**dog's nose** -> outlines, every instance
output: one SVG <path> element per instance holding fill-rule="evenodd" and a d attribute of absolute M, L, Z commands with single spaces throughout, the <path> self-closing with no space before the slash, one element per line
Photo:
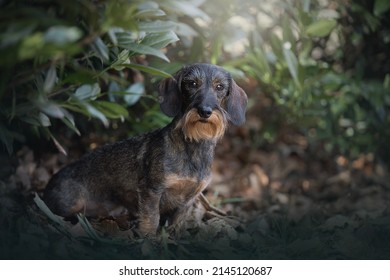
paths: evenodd
<path fill-rule="evenodd" d="M 212 112 L 212 108 L 208 106 L 202 106 L 198 108 L 198 113 L 200 117 L 205 118 L 209 118 L 211 116 Z"/>

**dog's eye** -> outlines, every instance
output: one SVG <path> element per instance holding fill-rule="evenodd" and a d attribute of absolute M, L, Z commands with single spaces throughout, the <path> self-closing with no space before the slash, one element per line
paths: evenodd
<path fill-rule="evenodd" d="M 188 81 L 187 84 L 189 88 L 197 88 L 198 87 L 198 83 L 195 81 Z"/>
<path fill-rule="evenodd" d="M 217 91 L 221 91 L 225 89 L 224 85 L 220 84 L 217 84 L 215 88 L 216 88 Z"/>

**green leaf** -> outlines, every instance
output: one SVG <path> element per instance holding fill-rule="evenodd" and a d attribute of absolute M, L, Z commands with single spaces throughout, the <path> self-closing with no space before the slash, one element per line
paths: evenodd
<path fill-rule="evenodd" d="M 211 48 L 210 61 L 213 64 L 217 64 L 219 59 L 220 59 L 223 48 L 222 36 L 220 35 L 216 35 L 213 39 Z"/>
<path fill-rule="evenodd" d="M 54 143 L 57 148 L 62 154 L 67 155 L 67 153 L 65 149 L 60 143 L 54 136 L 50 131 L 49 129 L 45 128 L 46 133 L 48 134 Z"/>
<path fill-rule="evenodd" d="M 270 36 L 270 43 L 272 47 L 272 50 L 274 54 L 279 60 L 283 60 L 284 56 L 283 55 L 283 43 L 281 39 L 275 34 L 271 33 Z"/>
<path fill-rule="evenodd" d="M 100 86 L 96 83 L 94 84 L 85 84 L 76 89 L 74 96 L 75 97 L 79 100 L 95 100 L 100 93 Z"/>
<path fill-rule="evenodd" d="M 66 118 L 61 119 L 61 121 L 69 128 L 73 131 L 79 136 L 81 136 L 81 133 L 76 126 L 72 123 Z"/>
<path fill-rule="evenodd" d="M 101 27 L 103 31 L 107 31 L 113 27 L 120 27 L 128 30 L 137 31 L 137 19 L 135 16 L 137 12 L 137 6 L 134 2 L 120 1 L 107 1 L 105 5 L 103 18 L 101 20 Z"/>
<path fill-rule="evenodd" d="M 82 114 L 88 117 L 91 117 L 90 113 L 88 112 L 86 108 L 85 103 L 84 101 L 74 100 L 77 102 L 74 102 L 70 101 L 65 103 L 61 105 L 62 107 L 72 111 L 75 112 Z"/>
<path fill-rule="evenodd" d="M 59 45 L 63 45 L 77 41 L 82 36 L 82 32 L 79 28 L 75 27 L 58 26 L 54 26 L 52 27 L 51 27 L 45 32 L 44 37 L 44 41 L 47 43 L 51 43 Z"/>
<path fill-rule="evenodd" d="M 39 115 L 36 115 L 34 114 L 30 116 L 20 116 L 19 119 L 24 122 L 33 126 L 34 126 L 38 127 L 43 126 L 39 118 Z M 41 113 L 40 111 L 39 113 Z"/>
<path fill-rule="evenodd" d="M 390 8 L 390 1 L 388 0 L 376 0 L 374 4 L 373 12 L 375 16 L 379 16 L 387 12 Z"/>
<path fill-rule="evenodd" d="M 158 17 L 165 16 L 166 14 L 163 10 L 159 9 L 145 9 L 140 11 L 135 14 L 135 17 L 140 19 L 154 17 Z"/>
<path fill-rule="evenodd" d="M 142 40 L 142 44 L 147 45 L 154 48 L 159 49 L 166 47 L 166 46 L 179 40 L 179 39 L 176 34 L 172 31 L 167 31 L 169 32 L 159 33 L 153 33 L 149 34 Z"/>
<path fill-rule="evenodd" d="M 77 213 L 77 217 L 80 224 L 87 234 L 93 239 L 97 241 L 102 241 L 102 240 L 95 230 L 89 222 L 85 216 L 85 215 L 79 213 L 78 215 Z"/>
<path fill-rule="evenodd" d="M 65 115 L 65 114 L 62 108 L 56 104 L 51 102 L 44 102 L 46 103 L 38 104 L 38 105 L 41 111 L 46 114 L 54 118 L 58 118 L 60 119 L 64 117 Z"/>
<path fill-rule="evenodd" d="M 390 89 L 390 74 L 386 74 L 385 79 L 384 77 L 383 85 L 384 89 Z"/>
<path fill-rule="evenodd" d="M 35 195 L 33 199 L 36 204 L 40 210 L 46 214 L 52 221 L 64 227 L 65 227 L 65 223 L 63 220 L 63 218 L 52 213 L 52 212 L 47 206 L 37 193 L 35 193 Z"/>
<path fill-rule="evenodd" d="M 271 70 L 266 57 L 262 48 L 255 48 L 254 51 L 256 64 L 258 67 L 260 71 L 263 76 L 267 74 L 271 75 Z"/>
<path fill-rule="evenodd" d="M 138 44 L 126 39 L 126 37 L 120 36 L 118 36 L 118 45 L 135 53 L 148 55 L 152 55 L 160 58 L 168 62 L 169 62 L 169 60 L 163 52 L 159 50 L 146 45 L 140 44 Z"/>
<path fill-rule="evenodd" d="M 119 71 L 123 70 L 124 66 L 118 66 L 125 63 L 130 63 L 129 54 L 129 50 L 123 50 L 123 51 L 119 53 L 117 59 L 111 64 L 111 68 L 113 68 L 118 71 Z"/>
<path fill-rule="evenodd" d="M 44 126 L 45 127 L 51 126 L 51 124 L 50 120 L 48 116 L 41 112 L 40 112 L 38 116 L 39 121 L 40 125 Z"/>
<path fill-rule="evenodd" d="M 64 73 L 63 79 L 61 80 L 61 84 L 68 84 L 66 83 L 78 85 L 79 84 L 91 84 L 95 82 L 96 80 L 95 76 L 96 72 L 91 69 L 84 68 L 80 67 L 73 72 L 68 73 Z"/>
<path fill-rule="evenodd" d="M 121 86 L 115 81 L 111 81 L 109 84 L 108 89 L 108 93 L 109 101 L 114 102 L 116 101 L 116 99 L 115 95 L 119 93 L 117 92 L 121 92 Z"/>
<path fill-rule="evenodd" d="M 124 96 L 124 98 L 126 102 L 129 106 L 136 104 L 141 97 L 145 90 L 143 83 L 134 83 L 127 89 L 126 90 L 126 91 L 128 94 Z"/>
<path fill-rule="evenodd" d="M 140 22 L 138 25 L 140 31 L 143 31 L 149 33 L 156 33 L 172 31 L 175 27 L 176 24 L 174 22 L 170 21 L 169 21 L 153 20 L 155 21 L 150 21 Z"/>
<path fill-rule="evenodd" d="M 211 21 L 211 19 L 206 13 L 196 6 L 196 2 L 186 1 L 165 1 L 160 4 L 167 10 L 169 10 L 176 14 L 183 14 L 193 18 L 201 18 L 206 21 Z"/>
<path fill-rule="evenodd" d="M 118 104 L 106 101 L 94 101 L 92 104 L 102 113 L 107 117 L 110 118 L 120 118 L 127 117 L 128 115 L 128 111 L 122 106 Z"/>
<path fill-rule="evenodd" d="M 61 120 L 64 124 L 72 130 L 78 135 L 80 136 L 81 134 L 77 127 L 76 127 L 74 119 L 72 115 L 70 114 L 67 115 L 63 118 Z"/>
<path fill-rule="evenodd" d="M 297 86 L 301 86 L 299 81 L 298 74 L 298 61 L 295 55 L 291 50 L 291 47 L 289 43 L 288 42 L 283 44 L 283 51 L 284 57 L 288 67 L 290 73 L 293 79 Z"/>
<path fill-rule="evenodd" d="M 146 112 L 145 116 L 146 118 L 150 118 L 154 124 L 155 127 L 161 127 L 167 125 L 171 120 L 171 118 L 166 115 L 156 108 L 152 108 Z"/>
<path fill-rule="evenodd" d="M 177 22 L 176 25 L 175 29 L 175 33 L 183 37 L 194 37 L 198 35 L 198 32 L 193 28 L 189 25 L 185 23 L 181 22 Z"/>
<path fill-rule="evenodd" d="M 43 48 L 45 44 L 44 41 L 43 34 L 39 32 L 35 32 L 24 39 L 18 50 L 18 56 L 20 60 L 28 59 L 33 57 Z"/>
<path fill-rule="evenodd" d="M 148 73 L 156 76 L 160 76 L 164 78 L 168 78 L 172 77 L 171 75 L 166 72 L 163 71 L 152 67 L 138 64 L 122 64 L 117 66 L 122 66 L 127 68 L 136 69 L 140 71 Z"/>
<path fill-rule="evenodd" d="M 84 106 L 87 111 L 90 115 L 90 116 L 94 117 L 98 119 L 102 122 L 105 127 L 107 127 L 109 126 L 109 122 L 106 116 L 96 108 L 90 104 L 88 103 L 83 103 Z"/>
<path fill-rule="evenodd" d="M 52 64 L 47 72 L 43 86 L 43 92 L 45 93 L 49 93 L 53 88 L 57 79 L 57 77 L 56 68 L 54 64 L 53 65 Z"/>
<path fill-rule="evenodd" d="M 3 30 L 2 33 L 0 45 L 0 48 L 4 49 L 7 47 L 14 45 L 18 43 L 22 40 L 30 35 L 35 29 L 37 24 L 33 24 L 26 26 L 27 25 L 20 23 L 22 24 L 17 24 L 9 25 L 9 26 L 5 32 Z"/>
<path fill-rule="evenodd" d="M 102 60 L 106 62 L 109 61 L 109 50 L 107 46 L 100 37 L 97 37 L 93 43 L 92 46 L 93 48 L 96 52 L 97 56 L 99 56 Z"/>
<path fill-rule="evenodd" d="M 337 24 L 336 20 L 325 19 L 321 19 L 309 25 L 306 29 L 307 36 L 308 35 L 314 37 L 324 37 L 330 34 L 331 31 L 335 28 Z"/>
<path fill-rule="evenodd" d="M 292 26 L 289 18 L 287 17 L 283 17 L 282 25 L 283 31 L 283 41 L 285 42 L 289 42 L 291 45 L 291 49 L 294 50 L 295 50 L 296 41 L 297 41 L 296 37 L 294 35 L 292 30 Z"/>

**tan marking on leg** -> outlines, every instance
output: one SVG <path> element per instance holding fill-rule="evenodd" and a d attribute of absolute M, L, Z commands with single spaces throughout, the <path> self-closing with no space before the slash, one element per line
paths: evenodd
<path fill-rule="evenodd" d="M 208 185 L 211 179 L 211 176 L 207 177 L 204 179 L 199 181 L 196 177 L 186 177 L 180 176 L 176 174 L 168 174 L 165 179 L 165 183 L 168 192 L 167 196 L 173 196 L 171 200 L 181 200 L 182 203 L 185 203 L 195 197 L 205 189 Z"/>

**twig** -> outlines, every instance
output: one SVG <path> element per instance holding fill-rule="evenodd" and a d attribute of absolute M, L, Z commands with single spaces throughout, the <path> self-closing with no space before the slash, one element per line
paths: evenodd
<path fill-rule="evenodd" d="M 207 211 L 214 212 L 221 216 L 227 216 L 227 214 L 223 211 L 211 205 L 210 203 L 202 193 L 200 195 L 200 201 Z"/>

